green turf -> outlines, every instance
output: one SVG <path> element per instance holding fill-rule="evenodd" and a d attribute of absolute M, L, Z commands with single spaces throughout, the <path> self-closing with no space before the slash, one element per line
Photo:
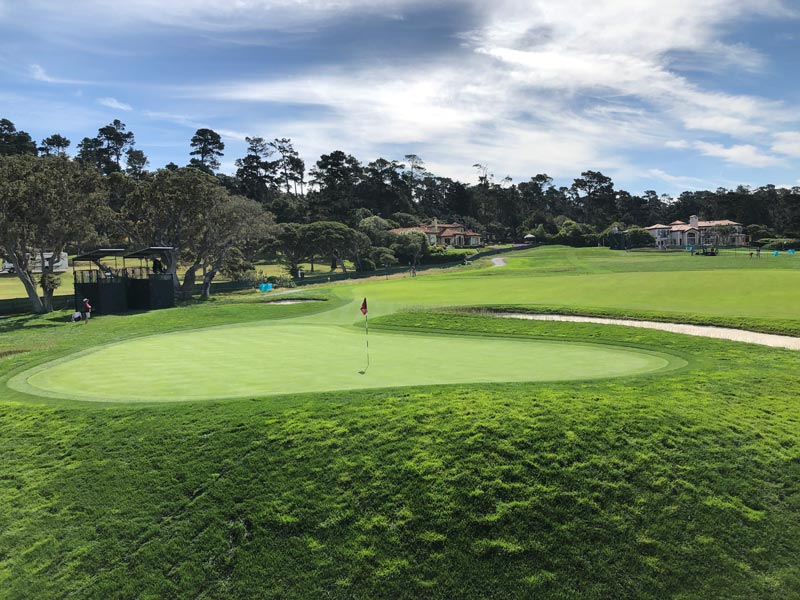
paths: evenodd
<path fill-rule="evenodd" d="M 214 328 L 185 333 L 147 337 L 96 349 L 20 375 L 11 381 L 12 387 L 35 393 L 46 393 L 51 396 L 98 401 L 177 401 L 398 386 L 510 381 L 549 381 L 621 376 L 686 365 L 685 360 L 659 353 L 606 345 L 459 336 L 405 335 L 374 332 L 370 337 L 370 365 L 367 369 L 365 332 L 352 328 L 272 323 L 258 326 Z"/>
<path fill-rule="evenodd" d="M 0 320 L 0 383 L 85 350 L 100 361 L 110 352 L 152 342 L 213 334 L 272 330 L 341 331 L 360 339 L 360 301 L 368 296 L 373 339 L 446 340 L 453 344 L 496 341 L 507 347 L 568 344 L 684 357 L 685 367 L 611 378 L 564 381 L 472 383 L 278 395 L 179 403 L 108 403 L 44 397 L 4 386 L 0 407 L 0 598 L 402 598 L 733 599 L 800 598 L 800 405 L 797 401 L 797 352 L 624 327 L 520 321 L 432 310 L 434 306 L 510 305 L 604 311 L 635 311 L 791 327 L 798 317 L 789 308 L 799 292 L 796 263 L 728 257 L 617 253 L 601 249 L 546 248 L 509 255 L 507 268 L 472 266 L 412 278 L 355 282 L 297 292 L 328 299 L 325 303 L 282 306 L 264 304 L 264 296 L 243 294 L 181 309 L 98 319 L 86 326 L 65 323 L 66 314 Z M 90 363 L 81 372 L 92 381 L 131 375 L 129 390 L 146 384 L 145 356 L 135 354 L 114 372 Z M 459 361 L 473 367 L 489 359 L 478 350 L 433 352 L 424 368 Z M 319 382 L 330 370 L 322 360 L 302 375 Z M 214 366 L 200 360 L 199 378 Z M 192 341 L 185 352 L 201 349 Z"/>
<path fill-rule="evenodd" d="M 424 306 L 515 304 L 577 306 L 592 308 L 610 308 L 655 311 L 676 314 L 682 313 L 776 319 L 797 319 L 796 298 L 800 285 L 800 262 L 789 263 L 793 268 L 781 269 L 721 268 L 717 270 L 684 270 L 685 264 L 668 262 L 675 270 L 658 271 L 654 270 L 626 271 L 633 266 L 628 261 L 620 262 L 618 271 L 559 272 L 536 276 L 534 271 L 515 267 L 515 260 L 535 260 L 537 251 L 532 251 L 529 259 L 509 257 L 509 267 L 493 269 L 458 270 L 442 275 L 426 275 L 394 281 L 376 281 L 359 285 L 351 284 L 355 289 L 354 295 L 373 297 L 379 310 L 381 300 L 389 303 L 393 309 L 399 305 Z M 749 261 L 736 259 L 744 267 L 749 267 Z M 659 257 L 644 256 L 656 264 Z M 689 256 L 677 255 L 687 261 L 692 260 Z"/>

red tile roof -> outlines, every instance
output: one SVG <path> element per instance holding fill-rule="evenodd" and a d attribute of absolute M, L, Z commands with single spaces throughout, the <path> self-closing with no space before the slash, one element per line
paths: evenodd
<path fill-rule="evenodd" d="M 732 226 L 741 225 L 740 223 L 729 220 L 713 220 L 711 221 L 699 221 L 697 226 L 703 227 L 726 226 Z"/>
<path fill-rule="evenodd" d="M 452 228 L 447 228 L 449 229 L 445 229 L 439 234 L 443 237 L 451 237 L 456 235 L 460 235 L 464 232 L 460 231 L 460 227 L 459 229 Z"/>
<path fill-rule="evenodd" d="M 390 233 L 399 234 L 403 234 L 411 232 L 420 232 L 429 235 L 434 235 L 438 237 L 453 237 L 457 235 L 461 235 L 465 237 L 480 237 L 480 234 L 469 230 L 465 230 L 465 225 L 456 223 L 450 224 L 441 224 L 437 223 L 436 225 L 430 224 L 426 224 L 414 227 L 397 228 L 389 230 Z"/>
<path fill-rule="evenodd" d="M 697 230 L 701 228 L 708 228 L 718 226 L 740 226 L 740 223 L 729 220 L 715 220 L 711 221 L 698 221 L 696 225 L 692 225 L 681 221 L 675 221 L 667 225 L 657 224 L 644 228 L 648 230 L 663 229 L 670 229 L 670 231 L 682 231 Z"/>

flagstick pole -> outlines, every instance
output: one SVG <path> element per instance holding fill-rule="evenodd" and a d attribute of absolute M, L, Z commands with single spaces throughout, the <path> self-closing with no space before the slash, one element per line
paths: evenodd
<path fill-rule="evenodd" d="M 365 329 L 366 343 L 367 363 L 367 367 L 368 369 L 370 363 L 369 356 L 369 350 L 368 329 L 368 316 L 369 315 L 365 314 Z"/>

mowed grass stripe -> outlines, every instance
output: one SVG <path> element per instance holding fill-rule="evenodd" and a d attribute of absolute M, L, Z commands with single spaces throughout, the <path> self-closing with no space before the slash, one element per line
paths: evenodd
<path fill-rule="evenodd" d="M 350 287 L 356 300 L 366 296 L 374 301 L 374 310 L 384 315 L 405 307 L 506 304 L 628 309 L 663 312 L 779 319 L 798 319 L 796 300 L 800 284 L 800 271 L 778 270 L 746 270 L 641 272 L 636 273 L 580 274 L 539 277 L 522 277 L 503 273 L 503 268 L 473 276 L 456 273 L 441 275 L 424 274 L 418 277 L 399 280 L 361 282 L 336 287 L 337 293 L 344 294 Z"/>
<path fill-rule="evenodd" d="M 406 335 L 376 331 L 370 334 L 370 366 L 366 372 L 365 332 L 352 328 L 334 326 L 263 323 L 246 327 L 217 328 L 135 339 L 75 356 L 14 377 L 10 386 L 30 392 L 83 400 L 129 402 L 178 401 L 435 384 L 572 380 L 634 375 L 687 364 L 681 359 L 658 353 L 612 345 L 427 334 Z"/>

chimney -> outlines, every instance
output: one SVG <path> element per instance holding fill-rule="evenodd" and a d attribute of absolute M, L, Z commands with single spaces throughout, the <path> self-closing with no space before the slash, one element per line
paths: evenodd
<path fill-rule="evenodd" d="M 691 227 L 698 228 L 698 218 L 696 215 L 692 215 L 691 214 L 689 223 Z"/>

